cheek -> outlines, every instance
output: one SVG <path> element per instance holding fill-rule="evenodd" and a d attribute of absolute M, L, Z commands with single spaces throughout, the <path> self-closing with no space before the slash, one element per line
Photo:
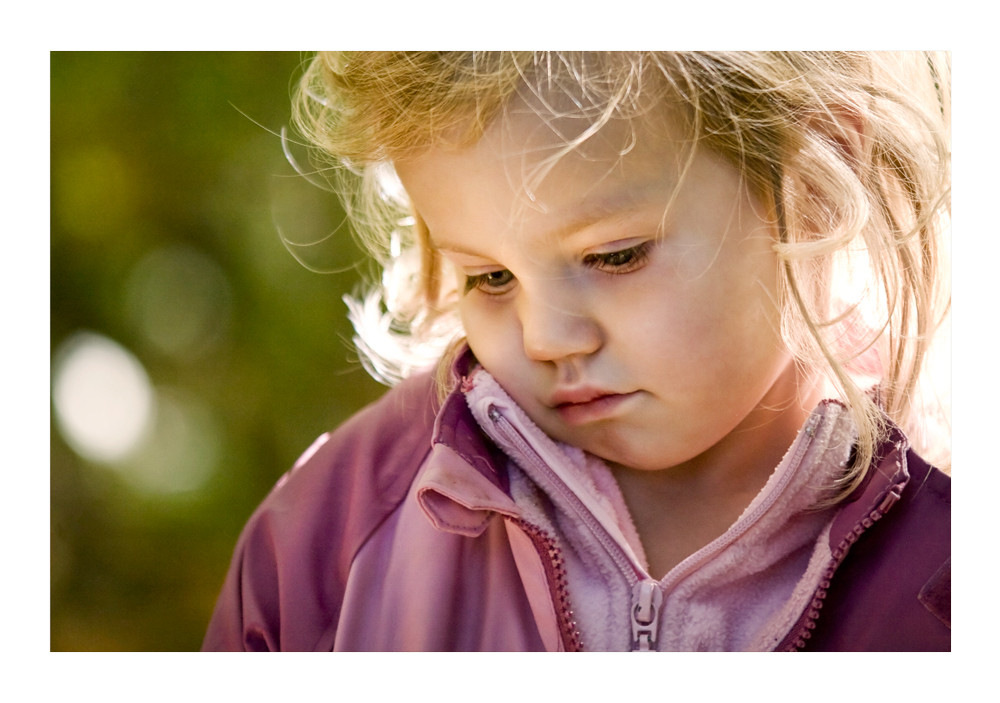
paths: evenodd
<path fill-rule="evenodd" d="M 724 365 L 724 360 L 734 355 L 755 356 L 772 352 L 778 340 L 780 320 L 776 300 L 776 268 L 771 257 L 756 257 L 754 262 L 747 258 L 720 257 L 713 266 L 703 269 L 697 276 L 677 274 L 677 266 L 650 272 L 649 276 L 636 277 L 628 293 L 617 299 L 614 309 L 606 311 L 605 317 L 614 327 L 613 337 L 619 342 L 619 351 L 624 354 L 671 361 L 679 376 L 689 375 L 692 365 L 695 369 Z"/>
<path fill-rule="evenodd" d="M 755 236 L 748 237 L 737 244 L 722 249 L 713 267 L 696 284 L 697 305 L 707 317 L 713 318 L 732 333 L 763 331 L 774 332 L 780 315 L 778 288 L 778 262 L 769 238 Z"/>
<path fill-rule="evenodd" d="M 479 361 L 489 368 L 493 369 L 503 367 L 503 361 L 512 359 L 512 351 L 520 345 L 520 331 L 517 323 L 509 312 L 490 305 L 484 305 L 467 296 L 459 303 L 459 313 L 469 346 Z"/>

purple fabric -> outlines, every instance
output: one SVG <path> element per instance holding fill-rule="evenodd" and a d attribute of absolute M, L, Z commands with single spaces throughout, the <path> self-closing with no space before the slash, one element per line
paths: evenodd
<path fill-rule="evenodd" d="M 485 439 L 457 391 L 440 407 L 432 378 L 426 376 L 409 379 L 316 444 L 277 485 L 252 516 L 239 541 L 203 645 L 204 650 L 531 650 L 563 648 L 566 612 L 553 581 L 556 570 L 536 533 L 507 513 L 510 502 L 498 450 Z M 893 437 L 867 483 L 843 509 L 834 527 L 833 550 L 843 559 L 786 640 L 787 648 L 850 650 L 949 650 L 950 479 L 905 450 L 902 437 Z M 420 502 L 447 493 L 453 488 L 479 495 L 464 525 L 433 524 Z M 880 507 L 888 507 L 884 517 L 872 518 Z M 895 490 L 903 497 L 890 506 Z"/>
<path fill-rule="evenodd" d="M 842 509 L 831 535 L 831 545 L 846 545 L 846 554 L 822 600 L 816 625 L 802 648 L 806 650 L 845 651 L 950 651 L 950 553 L 951 549 L 950 477 L 924 463 L 915 453 L 894 447 L 879 463 L 862 495 Z M 880 505 L 891 499 L 894 487 L 905 481 L 900 497 L 883 517 L 872 520 Z"/>

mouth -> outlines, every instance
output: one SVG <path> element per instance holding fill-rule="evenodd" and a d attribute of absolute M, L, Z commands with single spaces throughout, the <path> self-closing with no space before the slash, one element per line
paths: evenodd
<path fill-rule="evenodd" d="M 556 393 L 551 404 L 564 422 L 573 425 L 584 424 L 610 418 L 616 413 L 623 404 L 638 393 L 618 393 L 588 389 L 579 389 Z"/>

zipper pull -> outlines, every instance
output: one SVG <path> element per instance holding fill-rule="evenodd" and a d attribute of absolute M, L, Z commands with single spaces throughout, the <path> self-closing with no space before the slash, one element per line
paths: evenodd
<path fill-rule="evenodd" d="M 633 591 L 631 617 L 633 642 L 632 647 L 633 651 L 655 651 L 658 623 L 663 596 L 659 582 L 648 578 L 635 584 Z"/>

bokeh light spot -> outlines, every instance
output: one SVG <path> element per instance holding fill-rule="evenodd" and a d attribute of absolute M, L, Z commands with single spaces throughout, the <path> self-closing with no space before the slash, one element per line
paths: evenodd
<path fill-rule="evenodd" d="M 52 392 L 56 419 L 60 430 L 68 445 L 84 458 L 101 463 L 111 463 L 123 460 L 142 442 L 152 424 L 155 413 L 155 395 L 145 369 L 133 354 L 111 339 L 91 332 L 77 332 L 64 342 L 54 356 L 52 374 Z"/>
<path fill-rule="evenodd" d="M 146 493 L 162 495 L 188 493 L 200 489 L 215 472 L 221 458 L 222 434 L 219 425 L 209 407 L 197 398 L 176 389 L 159 387 L 155 428 L 146 442 L 125 462 L 114 467 L 136 489 Z"/>
<path fill-rule="evenodd" d="M 156 249 L 139 261 L 130 274 L 126 287 L 126 305 L 131 320 L 142 336 L 160 352 L 170 357 L 183 360 L 195 357 L 214 346 L 223 336 L 229 324 L 232 294 L 228 279 L 218 264 L 205 254 L 188 245 L 171 245 Z"/>

